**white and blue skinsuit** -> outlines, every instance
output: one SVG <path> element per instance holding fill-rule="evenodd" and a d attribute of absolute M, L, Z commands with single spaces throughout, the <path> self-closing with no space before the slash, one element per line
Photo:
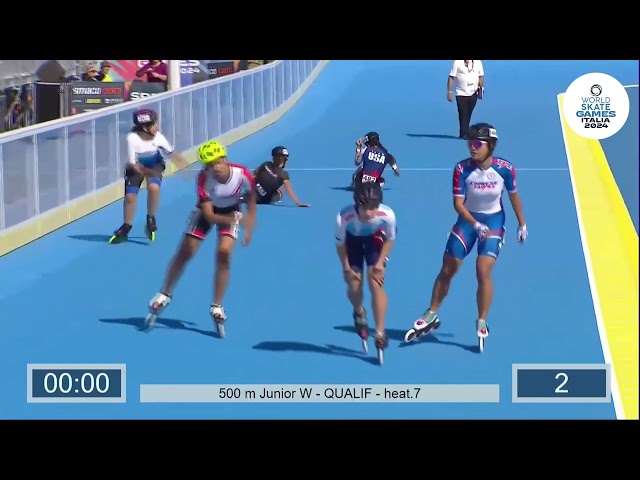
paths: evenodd
<path fill-rule="evenodd" d="M 478 241 L 478 235 L 474 226 L 459 216 L 455 224 L 452 228 L 446 245 L 445 252 L 460 260 L 464 259 L 472 250 L 477 241 L 477 255 L 486 255 L 497 259 L 504 243 L 506 217 L 503 206 L 502 198 L 503 190 L 513 194 L 517 191 L 516 174 L 513 165 L 509 162 L 500 158 L 494 158 L 489 168 L 485 170 L 479 168 L 473 160 L 467 159 L 460 162 L 455 167 L 453 177 L 453 197 L 465 197 L 464 204 L 476 221 L 487 226 L 489 231 L 484 239 Z"/>

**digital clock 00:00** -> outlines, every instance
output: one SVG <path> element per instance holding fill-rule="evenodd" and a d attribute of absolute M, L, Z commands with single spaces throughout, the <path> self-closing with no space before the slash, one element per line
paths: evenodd
<path fill-rule="evenodd" d="M 122 364 L 27 364 L 27 403 L 126 403 L 126 366 Z"/>

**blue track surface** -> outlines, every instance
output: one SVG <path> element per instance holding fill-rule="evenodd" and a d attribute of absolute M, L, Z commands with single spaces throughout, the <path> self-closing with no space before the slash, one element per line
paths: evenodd
<path fill-rule="evenodd" d="M 488 94 L 474 112 L 474 120 L 495 123 L 500 133 L 499 153 L 515 163 L 532 238 L 524 248 L 516 244 L 513 214 L 508 215 L 509 238 L 494 275 L 498 290 L 491 315 L 492 333 L 485 354 L 474 353 L 475 283 L 473 263 L 465 265 L 441 311 L 443 324 L 436 338 L 403 347 L 400 338 L 426 306 L 450 226 L 456 217 L 451 207 L 451 168 L 467 154 L 464 142 L 440 136 L 457 134 L 456 106 L 445 101 L 443 88 L 451 62 L 335 62 L 331 62 L 298 105 L 276 124 L 230 147 L 230 158 L 253 167 L 266 158 L 273 145 L 285 144 L 291 152 L 292 182 L 301 199 L 313 208 L 261 207 L 253 244 L 235 252 L 231 284 L 225 304 L 229 317 L 226 340 L 215 339 L 209 314 L 214 243 L 208 240 L 183 277 L 163 324 L 148 334 L 137 331 L 149 299 L 158 289 L 194 201 L 194 183 L 176 176 L 166 180 L 159 217 L 159 239 L 151 246 L 142 237 L 142 208 L 134 228 L 139 240 L 114 247 L 106 244 L 107 234 L 121 223 L 121 204 L 113 205 L 0 259 L 0 375 L 1 380 L 0 417 L 9 418 L 615 418 L 613 405 L 511 404 L 511 364 L 516 363 L 603 363 L 603 358 L 583 257 L 555 96 L 581 74 L 602 70 L 626 84 L 638 82 L 637 62 L 486 62 Z M 336 214 L 351 198 L 342 188 L 349 182 L 354 139 L 372 129 L 379 132 L 404 169 L 401 178 L 389 178 L 384 199 L 398 215 L 399 235 L 388 271 L 390 345 L 383 368 L 361 355 L 359 341 L 351 329 L 351 315 L 335 254 L 332 225 Z M 142 383 L 392 384 L 407 383 L 500 383 L 502 403 L 490 405 L 316 404 L 139 404 L 138 387 Z M 128 403 L 116 405 L 26 404 L 26 363 L 127 363 Z"/>

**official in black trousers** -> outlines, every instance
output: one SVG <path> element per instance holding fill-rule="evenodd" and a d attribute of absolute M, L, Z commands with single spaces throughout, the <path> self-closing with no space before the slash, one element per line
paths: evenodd
<path fill-rule="evenodd" d="M 482 98 L 482 94 L 484 90 L 484 72 L 481 60 L 455 60 L 449 75 L 447 82 L 447 100 L 452 103 L 455 92 L 459 121 L 459 137 L 465 139 L 468 137 L 468 132 L 471 121 L 472 115 L 478 100 Z"/>

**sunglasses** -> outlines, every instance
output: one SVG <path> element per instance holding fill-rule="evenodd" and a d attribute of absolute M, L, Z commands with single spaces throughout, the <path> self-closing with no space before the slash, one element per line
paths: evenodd
<path fill-rule="evenodd" d="M 482 140 L 476 140 L 478 139 L 474 140 L 468 140 L 468 143 L 469 147 L 474 148 L 472 149 L 478 150 L 482 148 L 483 146 L 487 144 L 487 142 Z"/>

